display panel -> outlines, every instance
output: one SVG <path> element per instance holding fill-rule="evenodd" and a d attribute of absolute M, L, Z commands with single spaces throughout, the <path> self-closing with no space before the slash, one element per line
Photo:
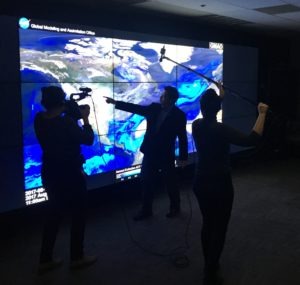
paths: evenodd
<path fill-rule="evenodd" d="M 180 95 L 176 105 L 186 113 L 188 121 L 187 127 L 189 147 L 189 152 L 195 152 L 191 135 L 191 122 L 201 116 L 199 101 L 200 94 L 209 87 L 217 88 L 196 74 L 168 60 L 159 61 L 161 48 L 165 45 L 167 56 L 173 60 L 190 68 L 214 80 L 223 80 L 223 53 L 222 44 L 215 47 L 201 47 L 161 43 L 148 41 L 136 39 L 128 39 L 105 37 L 95 30 L 66 28 L 61 25 L 45 25 L 31 20 L 28 26 L 20 25 L 19 33 L 20 51 L 21 88 L 23 119 L 24 171 L 24 181 L 25 189 L 28 193 L 26 203 L 31 205 L 35 200 L 31 199 L 34 193 L 41 193 L 42 197 L 47 197 L 42 190 L 40 174 L 41 160 L 41 151 L 33 130 L 33 121 L 36 113 L 43 109 L 40 103 L 42 87 L 52 85 L 61 86 L 68 97 L 73 93 L 78 93 L 80 87 L 87 87 L 92 89 L 91 96 L 84 99 L 78 104 L 89 104 L 91 108 L 90 121 L 96 136 L 94 144 L 90 146 L 83 146 L 82 150 L 86 160 L 84 167 L 85 172 L 90 176 L 97 176 L 99 180 L 98 186 L 102 186 L 101 175 L 111 172 L 115 173 L 114 180 L 109 183 L 134 177 L 139 174 L 139 167 L 143 156 L 139 149 L 142 142 L 146 127 L 145 117 L 114 109 L 114 106 L 106 103 L 104 96 L 111 97 L 118 100 L 144 105 L 159 102 L 159 98 L 164 86 L 170 85 L 178 88 Z M 221 119 L 221 111 L 218 118 Z M 35 201 L 40 202 L 40 198 Z"/>

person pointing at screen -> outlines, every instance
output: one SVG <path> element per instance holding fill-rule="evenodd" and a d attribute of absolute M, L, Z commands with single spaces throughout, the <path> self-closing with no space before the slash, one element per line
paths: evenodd
<path fill-rule="evenodd" d="M 145 106 L 113 100 L 113 98 L 105 97 L 107 103 L 114 104 L 117 109 L 141 115 L 145 117 L 147 121 L 147 127 L 144 139 L 140 150 L 144 155 L 141 168 L 142 196 L 142 205 L 141 209 L 133 219 L 137 221 L 149 218 L 153 215 L 153 211 L 152 207 L 155 185 L 155 181 L 160 171 L 161 174 L 170 199 L 170 207 L 166 217 L 171 218 L 177 216 L 180 212 L 180 196 L 179 189 L 176 182 L 175 165 L 175 144 L 177 137 L 179 142 L 179 156 L 177 162 L 178 166 L 185 166 L 188 156 L 187 138 L 186 129 L 186 118 L 185 113 L 178 108 L 175 104 L 179 96 L 178 90 L 174 87 L 170 86 L 166 86 L 160 97 L 160 103 L 155 103 Z"/>

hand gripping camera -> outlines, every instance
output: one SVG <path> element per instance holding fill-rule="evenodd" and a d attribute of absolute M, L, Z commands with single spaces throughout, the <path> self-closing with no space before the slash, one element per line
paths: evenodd
<path fill-rule="evenodd" d="M 82 87 L 78 89 L 82 92 L 76 93 L 74 93 L 70 94 L 70 100 L 67 100 L 65 103 L 66 109 L 65 113 L 71 117 L 76 121 L 82 119 L 81 109 L 82 110 L 86 108 L 89 108 L 89 105 L 84 104 L 79 106 L 77 102 L 87 97 L 91 96 L 91 94 L 88 94 L 93 90 L 91 89 L 86 87 Z"/>

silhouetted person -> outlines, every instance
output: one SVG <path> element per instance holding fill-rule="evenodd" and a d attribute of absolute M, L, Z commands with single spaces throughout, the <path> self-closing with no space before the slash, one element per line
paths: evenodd
<path fill-rule="evenodd" d="M 63 262 L 53 258 L 53 250 L 59 226 L 65 211 L 70 210 L 72 215 L 71 238 L 70 253 L 71 251 L 71 268 L 76 268 L 90 265 L 96 261 L 96 256 L 85 256 L 83 249 L 85 224 L 86 194 L 87 189 L 85 175 L 83 171 L 82 166 L 84 159 L 81 153 L 80 144 L 92 145 L 94 138 L 94 134 L 89 122 L 89 107 L 80 110 L 84 125 L 80 127 L 76 119 L 66 113 L 65 94 L 60 87 L 51 86 L 42 88 L 42 98 L 41 103 L 46 110 L 37 114 L 34 121 L 35 132 L 42 149 L 42 168 L 41 172 L 42 182 L 49 196 L 47 212 L 43 233 L 40 257 L 39 273 L 59 266 Z"/>
<path fill-rule="evenodd" d="M 195 120 L 192 125 L 192 132 L 197 151 L 197 160 L 196 173 L 194 185 L 194 192 L 197 198 L 203 218 L 201 237 L 205 263 L 204 276 L 205 284 L 221 284 L 221 279 L 218 271 L 219 267 L 219 261 L 224 245 L 227 228 L 231 213 L 234 193 L 231 174 L 230 161 L 230 144 L 245 146 L 255 146 L 259 141 L 263 132 L 264 124 L 268 106 L 262 103 L 258 103 L 258 117 L 251 133 L 246 135 L 222 123 L 217 122 L 216 116 L 221 108 L 221 100 L 224 95 L 224 91 L 221 84 L 219 84 L 220 96 L 216 94 L 215 90 L 211 89 L 206 90 L 200 99 L 200 106 L 203 118 Z"/>
<path fill-rule="evenodd" d="M 152 216 L 152 204 L 155 185 L 155 181 L 159 171 L 161 171 L 162 177 L 168 192 L 170 203 L 170 209 L 166 216 L 170 218 L 174 217 L 180 213 L 180 195 L 178 185 L 176 184 L 175 161 L 175 144 L 177 136 L 179 140 L 179 156 L 178 165 L 183 167 L 188 157 L 187 146 L 186 123 L 186 116 L 175 104 L 179 96 L 177 89 L 167 85 L 160 98 L 160 103 L 154 103 L 144 106 L 118 101 L 106 97 L 107 103 L 115 104 L 115 108 L 140 115 L 145 117 L 147 121 L 147 127 L 144 140 L 141 146 L 141 151 L 144 155 L 141 170 L 141 177 L 143 197 L 142 204 L 142 208 L 134 218 L 136 220 L 142 220 Z"/>

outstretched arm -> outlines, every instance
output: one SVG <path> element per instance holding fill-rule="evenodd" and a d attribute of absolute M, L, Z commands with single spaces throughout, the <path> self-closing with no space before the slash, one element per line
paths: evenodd
<path fill-rule="evenodd" d="M 263 103 L 259 103 L 258 106 L 258 110 L 259 114 L 250 134 L 251 135 L 247 135 L 243 133 L 228 126 L 222 124 L 221 132 L 223 133 L 223 137 L 224 137 L 231 143 L 236 145 L 245 146 L 251 146 L 256 145 L 259 141 L 263 133 L 265 120 L 268 107 L 267 105 Z"/>
<path fill-rule="evenodd" d="M 131 103 L 128 103 L 120 101 L 115 100 L 112 98 L 103 96 L 105 97 L 107 103 L 112 104 L 114 104 L 117 109 L 129 112 L 143 116 L 147 116 L 148 110 L 148 106 L 143 106 Z"/>
<path fill-rule="evenodd" d="M 116 104 L 116 100 L 115 100 L 112 98 L 106 96 L 102 96 L 107 100 L 105 101 L 109 104 Z"/>

